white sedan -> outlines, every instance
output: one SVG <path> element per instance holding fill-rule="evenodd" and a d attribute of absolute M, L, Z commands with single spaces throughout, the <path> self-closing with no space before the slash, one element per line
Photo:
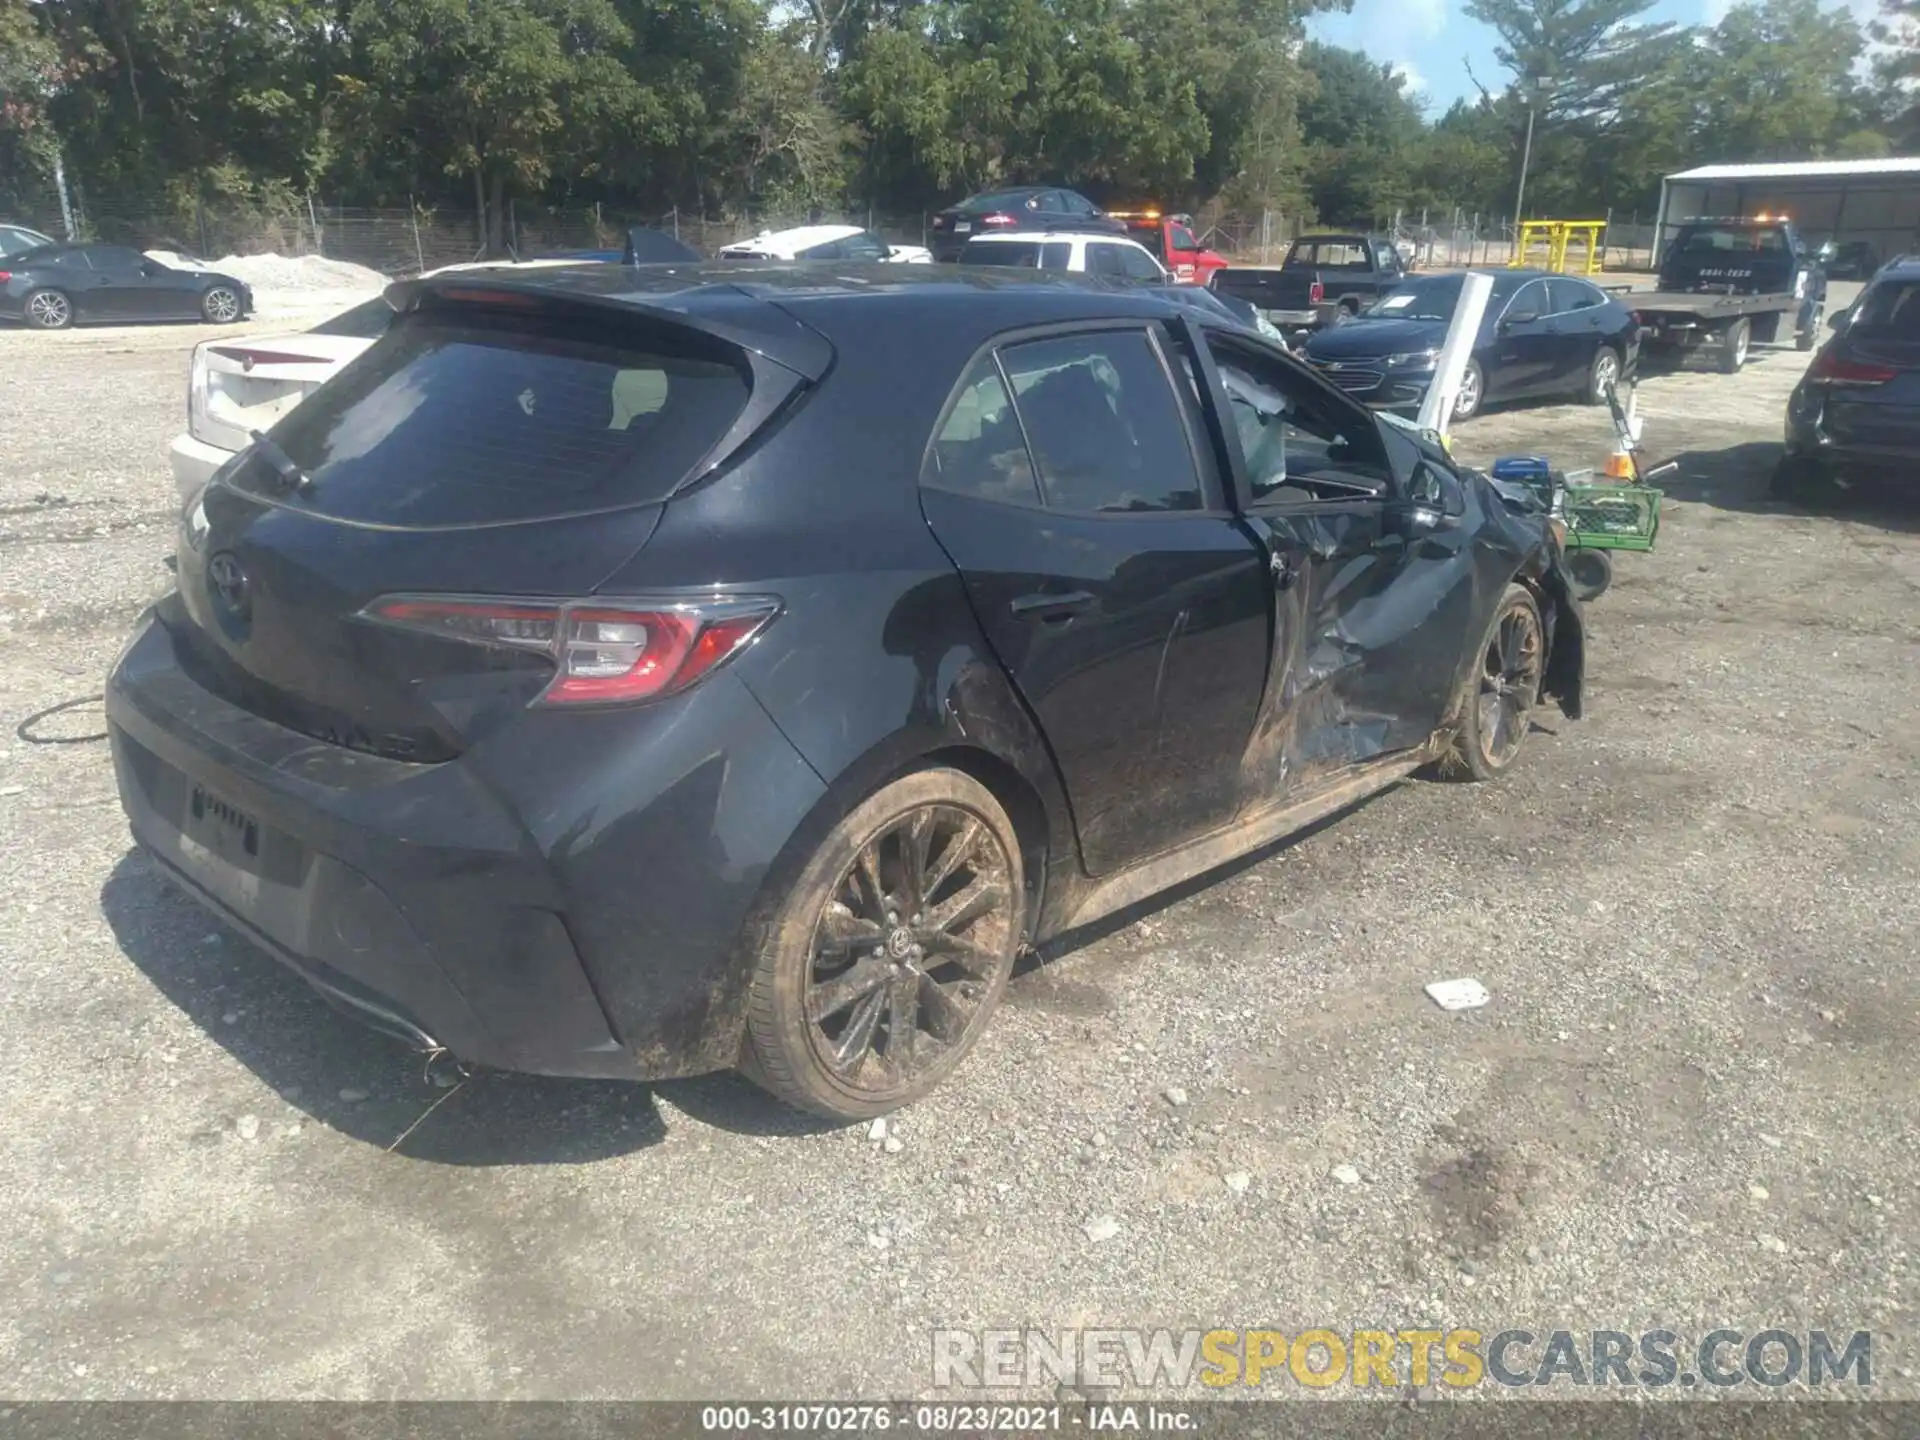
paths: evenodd
<path fill-rule="evenodd" d="M 932 264 L 932 253 L 924 247 L 891 244 L 873 232 L 849 225 L 813 225 L 762 234 L 721 247 L 715 255 L 722 260 L 848 261 L 921 264 Z"/>

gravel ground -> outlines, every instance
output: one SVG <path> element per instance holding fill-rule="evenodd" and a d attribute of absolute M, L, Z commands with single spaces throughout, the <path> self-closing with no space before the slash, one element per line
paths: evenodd
<path fill-rule="evenodd" d="M 1622 559 L 1615 589 L 1589 608 L 1591 717 L 1548 721 L 1516 773 L 1493 787 L 1416 782 L 1061 951 L 1018 979 L 980 1051 L 940 1093 L 892 1122 L 895 1144 L 786 1117 L 727 1077 L 644 1088 L 480 1075 L 449 1097 L 413 1058 L 355 1027 L 168 888 L 129 847 L 102 744 L 25 744 L 12 729 L 29 711 L 96 691 L 137 608 L 165 585 L 172 493 L 165 463 L 196 328 L 0 335 L 0 838 L 8 903 L 0 924 L 0 1210 L 0 1391 L 16 1397 L 655 1397 L 922 1394 L 933 1325 L 1408 1326 L 1873 1329 L 1876 1391 L 1912 1397 L 1920 1168 L 1913 1145 L 1920 833 L 1915 787 L 1920 502 L 1805 516 L 1765 498 L 1783 400 L 1805 356 L 1765 350 L 1744 375 L 1676 374 L 1642 387 L 1650 451 L 1682 456 L 1656 554 Z M 1526 450 L 1591 464 L 1608 448 L 1603 411 L 1551 406 L 1488 414 L 1460 431 L 1469 458 Z M 1464 1016 L 1438 1011 L 1420 987 L 1459 974 L 1484 981 L 1492 1003 Z M 96 731 L 96 709 L 47 721 L 45 738 Z"/>

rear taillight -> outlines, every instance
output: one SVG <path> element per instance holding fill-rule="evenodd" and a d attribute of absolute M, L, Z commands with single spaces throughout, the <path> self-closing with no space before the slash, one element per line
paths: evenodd
<path fill-rule="evenodd" d="M 1870 386 L 1883 384 L 1895 378 L 1899 371 L 1894 367 L 1851 359 L 1827 350 L 1817 355 L 1806 376 L 1811 381 L 1828 384 Z"/>
<path fill-rule="evenodd" d="M 12 272 L 4 270 L 0 270 L 0 283 L 5 283 L 13 279 Z"/>
<path fill-rule="evenodd" d="M 1313 304 L 1318 304 L 1324 301 L 1325 290 L 1322 282 L 1316 280 L 1310 283 L 1309 302 Z"/>
<path fill-rule="evenodd" d="M 204 346 L 196 345 L 191 355 L 188 395 L 188 432 L 196 439 L 208 442 L 208 365 Z"/>
<path fill-rule="evenodd" d="M 1018 223 L 1015 216 L 1003 213 L 993 213 L 981 217 L 979 223 L 984 226 L 1001 227 L 1014 225 Z"/>
<path fill-rule="evenodd" d="M 403 595 L 380 598 L 362 612 L 364 619 L 454 641 L 536 652 L 553 660 L 557 675 L 533 703 L 548 706 L 646 701 L 686 690 L 748 644 L 778 612 L 778 602 L 763 598 L 661 603 L 523 600 Z"/>

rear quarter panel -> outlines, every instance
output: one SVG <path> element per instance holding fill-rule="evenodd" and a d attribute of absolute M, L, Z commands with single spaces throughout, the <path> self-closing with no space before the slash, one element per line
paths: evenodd
<path fill-rule="evenodd" d="M 601 593 L 690 584 L 779 596 L 783 611 L 764 636 L 729 666 L 821 780 L 824 796 L 813 816 L 788 839 L 774 881 L 799 864 L 831 823 L 885 782 L 936 755 L 1016 775 L 1033 800 L 1049 856 L 1073 855 L 1065 799 L 1044 741 L 978 628 L 958 575 L 921 513 L 918 475 L 925 444 L 973 346 L 945 343 L 907 326 L 863 323 L 853 306 L 834 311 L 835 367 L 744 463 L 669 503 L 655 539 Z"/>

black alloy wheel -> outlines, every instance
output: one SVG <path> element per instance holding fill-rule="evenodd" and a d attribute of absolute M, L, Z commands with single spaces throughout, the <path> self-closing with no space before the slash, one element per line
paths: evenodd
<path fill-rule="evenodd" d="M 814 1112 L 851 1120 L 883 1113 L 922 1096 L 959 1063 L 978 1037 L 1005 988 L 1023 933 L 1024 877 L 1012 825 L 989 791 L 961 772 L 943 769 L 918 773 L 883 789 L 839 823 L 804 871 L 761 958 L 749 1007 L 749 1073 L 781 1098 Z"/>
<path fill-rule="evenodd" d="M 1452 746 L 1441 767 L 1474 780 L 1490 780 L 1504 772 L 1518 755 L 1530 727 L 1532 713 L 1540 698 L 1545 662 L 1545 631 L 1537 601 L 1525 586 L 1510 583 L 1489 626 L 1457 704 L 1456 728 Z"/>

